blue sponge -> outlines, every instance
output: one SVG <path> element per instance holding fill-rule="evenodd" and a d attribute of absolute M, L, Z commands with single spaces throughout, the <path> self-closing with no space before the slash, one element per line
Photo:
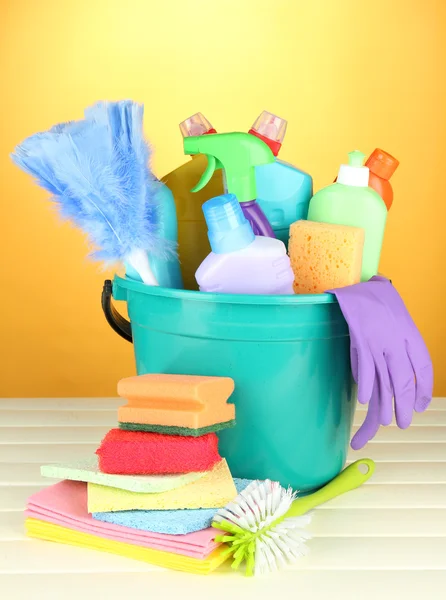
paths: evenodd
<path fill-rule="evenodd" d="M 135 510 L 111 512 L 92 513 L 93 519 L 105 522 L 145 531 L 175 535 L 185 534 L 205 529 L 211 526 L 214 516 L 218 509 L 184 509 L 182 510 Z M 244 490 L 251 482 L 251 480 L 234 478 L 234 483 L 238 493 Z"/>

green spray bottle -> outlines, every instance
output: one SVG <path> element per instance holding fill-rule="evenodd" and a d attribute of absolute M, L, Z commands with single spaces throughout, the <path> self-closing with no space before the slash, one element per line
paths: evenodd
<path fill-rule="evenodd" d="M 369 169 L 363 165 L 365 155 L 357 150 L 349 153 L 349 160 L 348 165 L 341 165 L 336 183 L 330 185 L 317 192 L 310 201 L 308 216 L 308 220 L 362 228 L 365 232 L 361 277 L 361 281 L 367 281 L 378 273 L 380 256 L 387 216 L 387 208 L 383 200 L 375 190 L 368 186 L 369 178 Z"/>
<path fill-rule="evenodd" d="M 183 141 L 185 154 L 192 155 L 200 153 L 207 156 L 208 164 L 206 169 L 197 185 L 191 191 L 197 192 L 204 188 L 210 180 L 215 170 L 220 168 L 224 170 L 226 192 L 234 194 L 239 202 L 246 218 L 252 226 L 255 235 L 274 238 L 276 237 L 272 228 L 260 205 L 256 201 L 256 174 L 255 167 L 275 162 L 274 155 L 266 143 L 248 133 L 239 132 L 214 134 L 197 137 L 186 137 Z"/>

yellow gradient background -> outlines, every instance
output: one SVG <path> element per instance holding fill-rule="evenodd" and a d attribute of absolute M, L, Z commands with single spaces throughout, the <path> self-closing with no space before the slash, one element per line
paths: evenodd
<path fill-rule="evenodd" d="M 115 395 L 117 379 L 134 373 L 132 347 L 110 330 L 101 312 L 100 299 L 104 273 L 86 258 L 87 248 L 80 232 L 59 221 L 44 192 L 10 161 L 9 154 L 24 137 L 62 121 L 80 118 L 84 108 L 98 100 L 131 98 L 146 104 L 145 130 L 155 149 L 153 167 L 160 177 L 185 161 L 177 123 L 199 110 L 205 114 L 219 131 L 246 130 L 263 108 L 287 118 L 290 124 L 281 157 L 312 173 L 316 190 L 330 183 L 349 150 L 357 148 L 368 154 L 378 145 L 395 155 L 402 162 L 392 180 L 396 199 L 389 218 L 380 271 L 391 276 L 427 341 L 436 367 L 436 395 L 446 395 L 445 343 L 446 243 L 446 2 L 442 0 L 274 0 L 178 1 L 124 0 L 3 0 L 0 4 L 0 117 L 1 279 L 1 396 L 92 396 Z"/>

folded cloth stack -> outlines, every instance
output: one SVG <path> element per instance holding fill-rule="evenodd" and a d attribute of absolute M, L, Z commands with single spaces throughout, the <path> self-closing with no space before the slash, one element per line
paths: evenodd
<path fill-rule="evenodd" d="M 119 428 L 108 431 L 95 456 L 73 464 L 42 466 L 42 475 L 64 480 L 37 493 L 29 499 L 26 514 L 26 529 L 29 536 L 120 554 L 174 569 L 198 573 L 209 573 L 224 561 L 221 545 L 213 542 L 218 532 L 210 527 L 215 513 L 249 485 L 249 480 L 233 479 L 226 462 L 218 453 L 218 440 L 215 431 L 235 424 L 235 407 L 226 403 L 234 388 L 233 380 L 226 378 L 173 375 L 143 375 L 122 380 L 118 386 L 118 393 L 127 399 L 128 405 L 119 409 Z"/>

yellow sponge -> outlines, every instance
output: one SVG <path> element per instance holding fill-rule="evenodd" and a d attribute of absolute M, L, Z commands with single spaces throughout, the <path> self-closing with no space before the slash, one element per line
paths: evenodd
<path fill-rule="evenodd" d="M 301 220 L 292 224 L 290 228 L 289 254 L 295 277 L 294 290 L 296 294 L 313 294 L 322 293 L 327 290 L 360 283 L 362 262 L 362 257 L 365 234 L 363 229 L 354 227 Z"/>
<path fill-rule="evenodd" d="M 126 490 L 88 483 L 88 513 L 130 510 L 161 510 L 219 508 L 223 507 L 237 496 L 237 491 L 227 464 L 224 459 L 218 463 L 202 478 L 180 488 L 158 493 L 139 493 Z"/>

